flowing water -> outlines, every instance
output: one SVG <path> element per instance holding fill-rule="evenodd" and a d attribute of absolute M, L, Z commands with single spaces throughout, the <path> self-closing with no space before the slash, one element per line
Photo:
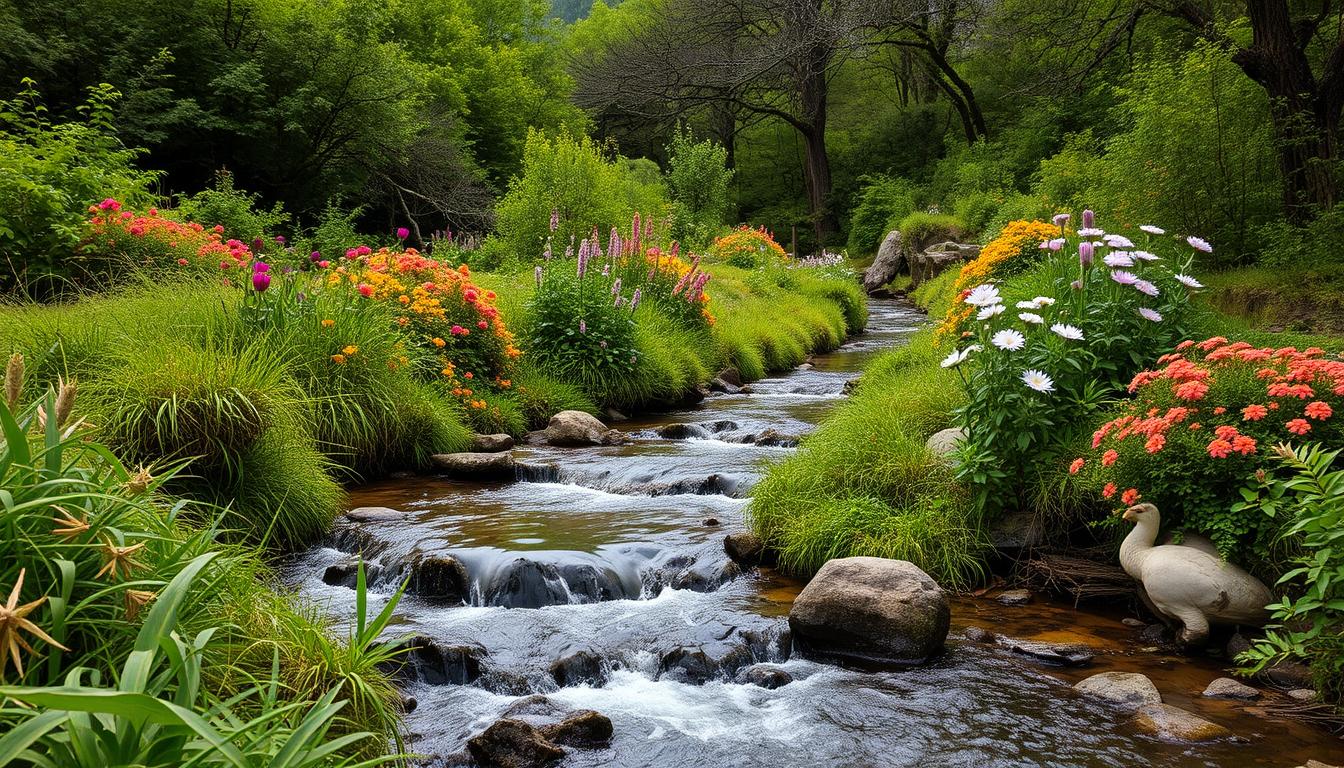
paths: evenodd
<path fill-rule="evenodd" d="M 519 481 L 505 484 L 466 483 L 428 477 L 381 482 L 354 491 L 351 506 L 390 507 L 404 515 L 341 524 L 326 545 L 305 553 L 286 571 L 302 592 L 345 620 L 354 609 L 352 553 L 361 552 L 371 565 L 373 611 L 408 574 L 412 588 L 399 607 L 396 631 L 419 635 L 406 690 L 418 703 L 407 719 L 414 751 L 439 757 L 433 765 L 461 765 L 465 741 L 506 713 L 594 708 L 613 719 L 615 735 L 608 750 L 570 750 L 565 766 L 1182 766 L 1297 766 L 1309 759 L 1344 762 L 1341 744 L 1322 730 L 1253 713 L 1246 704 L 1202 699 L 1198 693 L 1222 671 L 1213 659 L 1171 657 L 1145 649 L 1119 613 L 1086 612 L 1046 601 L 1012 608 L 984 599 L 956 598 L 948 651 L 932 665 L 905 671 L 858 671 L 790 656 L 786 613 L 802 584 L 766 569 L 743 573 L 723 554 L 724 532 L 742 529 L 745 495 L 766 466 L 794 449 L 773 446 L 816 427 L 871 356 L 905 339 L 924 319 L 913 308 L 894 302 L 874 302 L 869 331 L 805 369 L 753 384 L 748 394 L 711 396 L 696 408 L 665 418 L 619 425 L 635 438 L 623 446 L 582 449 L 518 448 Z M 1228 726 L 1240 740 L 1196 746 L 1166 743 L 1137 733 L 1128 715 L 1076 695 L 1068 686 L 1091 673 L 1114 670 L 1145 672 L 1155 681 L 1166 701 Z M 1050 668 L 999 648 L 958 640 L 960 627 L 979 625 L 1011 637 L 1091 645 L 1097 656 L 1088 669 Z M 739 672 L 760 662 L 788 671 L 794 681 L 773 690 L 734 681 Z M 657 430 L 681 423 L 674 440 Z"/>

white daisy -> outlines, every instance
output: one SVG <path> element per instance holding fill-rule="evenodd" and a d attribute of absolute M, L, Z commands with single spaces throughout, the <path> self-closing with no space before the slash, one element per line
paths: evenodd
<path fill-rule="evenodd" d="M 1183 274 L 1177 274 L 1173 276 L 1177 281 L 1190 288 L 1195 289 L 1202 288 L 1204 287 L 1196 278 Z"/>
<path fill-rule="evenodd" d="M 1022 349 L 1025 345 L 1025 338 L 1023 334 L 1015 330 L 1007 329 L 996 332 L 991 338 L 991 342 L 1000 349 L 1008 351 L 1016 351 Z"/>
<path fill-rule="evenodd" d="M 1209 242 L 1201 238 L 1194 236 L 1190 236 L 1186 238 L 1188 244 L 1197 250 L 1207 253 L 1213 253 L 1213 248 Z"/>
<path fill-rule="evenodd" d="M 1054 385 L 1052 379 L 1045 373 L 1039 370 L 1030 369 L 1023 372 L 1022 377 L 1023 382 L 1030 388 L 1038 392 L 1048 393 L 1054 390 Z"/>
<path fill-rule="evenodd" d="M 1044 320 L 1040 315 L 1028 312 L 1019 313 L 1018 317 L 1024 322 L 1036 325 L 1043 324 Z"/>
<path fill-rule="evenodd" d="M 1038 296 L 1033 300 L 1037 307 L 1042 307 L 1054 305 L 1057 302 L 1054 298 L 1046 296 Z"/>
<path fill-rule="evenodd" d="M 1160 260 L 1160 257 L 1150 252 L 1141 250 L 1135 250 L 1129 254 L 1134 258 L 1146 261 L 1155 261 Z"/>
<path fill-rule="evenodd" d="M 1134 266 L 1134 261 L 1127 253 L 1121 252 L 1116 252 L 1107 255 L 1103 258 L 1103 262 L 1109 267 L 1115 268 L 1120 267 L 1130 267 Z"/>
<path fill-rule="evenodd" d="M 1001 303 L 999 292 L 996 286 L 988 284 L 982 284 L 972 289 L 964 302 L 973 306 L 979 306 L 983 307 L 995 304 Z"/>
<path fill-rule="evenodd" d="M 1005 308 L 1003 304 L 994 304 L 982 308 L 977 315 L 977 320 L 988 320 L 1004 312 Z"/>
<path fill-rule="evenodd" d="M 1156 226 L 1144 224 L 1139 227 L 1140 230 L 1152 235 L 1160 235 L 1165 234 L 1165 230 Z"/>
<path fill-rule="evenodd" d="M 1154 322 L 1162 322 L 1163 316 L 1155 310 L 1145 307 L 1138 308 L 1138 314 L 1145 319 Z"/>
<path fill-rule="evenodd" d="M 953 350 L 941 363 L 941 368 L 952 368 L 958 366 L 967 359 L 971 352 L 971 347 L 961 350 Z"/>
<path fill-rule="evenodd" d="M 1070 340 L 1082 340 L 1084 337 L 1083 332 L 1078 328 L 1074 326 L 1066 324 L 1055 324 L 1051 326 L 1051 330 L 1062 338 Z"/>

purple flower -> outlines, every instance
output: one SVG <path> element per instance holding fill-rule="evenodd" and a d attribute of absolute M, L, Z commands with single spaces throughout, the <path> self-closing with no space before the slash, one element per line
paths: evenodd
<path fill-rule="evenodd" d="M 636 288 L 631 298 L 631 310 L 632 312 L 637 308 L 642 296 L 642 292 L 640 288 Z"/>
<path fill-rule="evenodd" d="M 396 235 L 398 239 L 403 240 L 407 239 L 410 234 L 410 230 L 405 227 L 398 227 L 396 231 Z"/>
<path fill-rule="evenodd" d="M 1070 285 L 1071 289 L 1077 291 L 1081 291 L 1083 287 L 1082 281 L 1078 280 L 1073 280 Z"/>
<path fill-rule="evenodd" d="M 1060 251 L 1067 241 L 1063 238 L 1057 238 L 1049 241 L 1048 246 L 1050 250 L 1056 252 Z"/>
<path fill-rule="evenodd" d="M 321 261 L 322 257 L 320 251 L 316 251 L 311 252 L 309 257 L 311 262 L 316 263 Z"/>
<path fill-rule="evenodd" d="M 543 270 L 542 266 L 538 265 L 535 269 L 535 278 L 538 289 L 542 284 Z"/>
<path fill-rule="evenodd" d="M 1084 228 L 1093 228 L 1095 225 L 1095 214 L 1093 210 L 1089 209 L 1085 209 L 1082 214 L 1082 223 Z"/>
<path fill-rule="evenodd" d="M 1085 267 L 1091 265 L 1093 261 L 1095 251 L 1095 247 L 1093 243 L 1089 241 L 1082 241 L 1078 246 L 1079 258 L 1081 265 Z"/>
<path fill-rule="evenodd" d="M 1134 266 L 1134 262 L 1130 255 L 1123 252 L 1117 252 L 1106 255 L 1103 259 L 1105 265 L 1112 268 L 1123 267 L 1130 267 Z"/>
<path fill-rule="evenodd" d="M 1122 270 L 1117 270 L 1111 273 L 1111 279 L 1122 285 L 1133 285 L 1137 283 L 1139 279 L 1137 276 L 1130 272 Z"/>
<path fill-rule="evenodd" d="M 252 277 L 252 285 L 257 292 L 265 292 L 271 283 L 271 278 L 269 274 L 265 272 L 255 272 Z"/>
<path fill-rule="evenodd" d="M 590 255 L 589 244 L 586 239 L 581 242 L 578 254 L 577 269 L 577 276 L 582 279 L 585 276 Z"/>
<path fill-rule="evenodd" d="M 1106 234 L 1103 239 L 1108 246 L 1112 248 L 1130 248 L 1134 247 L 1134 243 L 1124 236 L 1116 234 Z"/>
<path fill-rule="evenodd" d="M 259 237 L 255 238 L 252 244 L 252 250 L 259 253 L 263 250 L 264 246 L 264 241 Z"/>
<path fill-rule="evenodd" d="M 1156 285 L 1146 280 L 1136 280 L 1133 284 L 1138 291 L 1150 296 L 1155 296 L 1159 295 L 1159 290 Z"/>
<path fill-rule="evenodd" d="M 1056 226 L 1063 227 L 1071 219 L 1071 215 L 1068 213 L 1060 213 L 1053 216 L 1052 221 Z"/>
<path fill-rule="evenodd" d="M 1161 258 L 1150 252 L 1141 250 L 1137 250 L 1130 253 L 1134 258 L 1145 261 L 1156 261 Z"/>
<path fill-rule="evenodd" d="M 1155 310 L 1145 307 L 1138 308 L 1138 314 L 1142 317 L 1152 322 L 1160 322 L 1163 320 L 1163 316 Z"/>
<path fill-rule="evenodd" d="M 549 228 L 551 232 L 555 232 L 558 228 L 559 224 L 559 215 L 557 209 L 553 209 L 551 213 L 549 224 Z"/>
<path fill-rule="evenodd" d="M 253 273 L 264 273 L 269 272 L 270 267 L 267 263 L 260 261 L 253 262 Z"/>
<path fill-rule="evenodd" d="M 608 277 L 610 274 L 610 264 L 606 264 L 603 266 L 602 275 L 604 277 Z"/>
<path fill-rule="evenodd" d="M 275 242 L 279 244 L 284 245 L 286 241 L 285 237 L 281 235 L 278 235 L 274 237 Z"/>
<path fill-rule="evenodd" d="M 581 334 L 586 334 L 587 327 L 585 320 L 581 319 L 579 323 L 578 329 Z"/>
<path fill-rule="evenodd" d="M 1197 250 L 1207 253 L 1213 253 L 1213 248 L 1209 242 L 1201 238 L 1194 236 L 1189 236 L 1187 239 L 1188 244 Z"/>
<path fill-rule="evenodd" d="M 615 296 L 619 295 L 622 281 L 619 277 L 614 280 L 611 291 L 612 295 Z"/>
<path fill-rule="evenodd" d="M 550 237 L 548 237 L 545 246 L 543 254 L 545 260 L 548 261 L 553 257 L 552 248 L 552 241 Z"/>

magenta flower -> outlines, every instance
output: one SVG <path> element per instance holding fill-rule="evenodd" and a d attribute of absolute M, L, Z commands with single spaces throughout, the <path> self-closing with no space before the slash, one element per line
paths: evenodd
<path fill-rule="evenodd" d="M 267 290 L 271 282 L 271 277 L 268 273 L 259 271 L 254 273 L 252 277 L 252 285 L 257 292 L 263 292 Z"/>
<path fill-rule="evenodd" d="M 553 209 L 551 213 L 549 224 L 549 228 L 551 232 L 557 231 L 559 224 L 559 217 L 558 210 Z"/>
<path fill-rule="evenodd" d="M 404 240 L 408 238 L 410 234 L 410 230 L 405 227 L 398 227 L 396 231 L 396 235 L 400 240 Z"/>
<path fill-rule="evenodd" d="M 267 263 L 260 261 L 253 262 L 253 273 L 264 273 L 269 272 L 270 267 Z"/>
<path fill-rule="evenodd" d="M 316 250 L 311 252 L 309 257 L 311 262 L 317 263 L 322 260 L 321 252 Z"/>
<path fill-rule="evenodd" d="M 274 237 L 274 241 L 278 244 L 283 245 L 286 243 L 286 238 L 282 235 L 278 235 Z"/>
<path fill-rule="evenodd" d="M 613 296 L 618 296 L 620 292 L 622 280 L 618 276 L 614 281 L 612 287 L 611 292 Z"/>

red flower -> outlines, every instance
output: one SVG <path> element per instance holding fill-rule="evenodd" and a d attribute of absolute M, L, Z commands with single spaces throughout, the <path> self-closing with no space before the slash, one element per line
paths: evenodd
<path fill-rule="evenodd" d="M 477 322 L 477 328 L 484 329 L 488 328 L 488 323 L 483 320 Z"/>
<path fill-rule="evenodd" d="M 1122 503 L 1128 506 L 1134 504 L 1141 498 L 1141 494 L 1134 488 L 1129 488 L 1123 492 L 1121 499 Z"/>
<path fill-rule="evenodd" d="M 1257 421 L 1262 419 L 1268 415 L 1268 410 L 1265 406 L 1257 404 L 1253 404 L 1242 409 L 1242 415 L 1244 420 L 1251 421 Z"/>
<path fill-rule="evenodd" d="M 1165 445 L 1166 439 L 1164 435 L 1160 434 L 1155 434 L 1148 439 L 1145 444 L 1145 448 L 1148 453 L 1155 453 L 1160 451 Z"/>
<path fill-rule="evenodd" d="M 1231 443 L 1220 438 L 1212 441 L 1208 444 L 1206 450 L 1211 457 L 1220 459 L 1225 458 L 1232 453 L 1233 447 Z"/>
<path fill-rule="evenodd" d="M 1118 453 L 1113 449 L 1105 452 L 1102 457 L 1101 462 L 1103 466 L 1108 467 L 1112 466 L 1118 459 Z"/>
<path fill-rule="evenodd" d="M 1286 425 L 1289 432 L 1298 435 L 1303 435 L 1311 430 L 1311 424 L 1304 419 L 1299 418 L 1288 421 Z"/>
<path fill-rule="evenodd" d="M 358 292 L 365 297 L 370 297 L 374 294 L 374 289 L 371 285 L 364 283 L 360 283 L 357 287 Z"/>
<path fill-rule="evenodd" d="M 1112 498 L 1116 492 L 1117 488 L 1115 484 L 1109 481 L 1104 487 L 1102 491 L 1102 496 L 1105 498 Z"/>
<path fill-rule="evenodd" d="M 1310 418 L 1320 420 L 1324 420 L 1330 417 L 1333 413 L 1331 406 L 1323 401 L 1314 401 L 1306 406 L 1305 411 L 1305 415 Z"/>
<path fill-rule="evenodd" d="M 1081 457 L 1073 460 L 1069 468 L 1069 473 L 1072 475 L 1076 475 L 1082 469 L 1085 464 L 1085 460 Z"/>

